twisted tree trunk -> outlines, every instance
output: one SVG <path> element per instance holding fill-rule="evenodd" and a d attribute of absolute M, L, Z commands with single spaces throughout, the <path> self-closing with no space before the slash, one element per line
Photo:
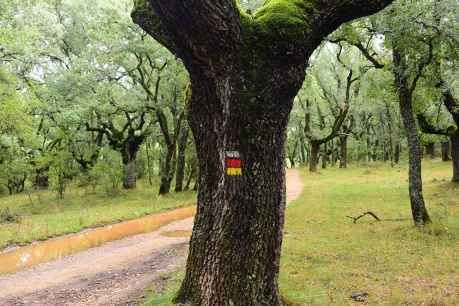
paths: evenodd
<path fill-rule="evenodd" d="M 421 225 L 432 222 L 431 221 L 427 211 L 423 195 L 422 170 L 422 148 L 415 117 L 413 112 L 412 99 L 412 92 L 406 78 L 406 64 L 404 61 L 404 56 L 401 50 L 394 48 L 393 52 L 395 69 L 394 70 L 396 88 L 398 93 L 399 105 L 403 123 L 407 134 L 409 153 L 409 190 L 412 214 L 413 219 L 416 225 Z"/>

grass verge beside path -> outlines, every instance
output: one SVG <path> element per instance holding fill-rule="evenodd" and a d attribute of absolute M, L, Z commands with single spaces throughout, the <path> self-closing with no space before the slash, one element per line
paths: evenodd
<path fill-rule="evenodd" d="M 349 297 L 354 293 L 367 293 L 365 300 L 367 305 L 457 305 L 459 298 L 459 186 L 450 183 L 451 164 L 438 161 L 424 163 L 423 173 L 426 200 L 434 225 L 420 231 L 412 225 L 407 183 L 407 172 L 406 168 L 392 169 L 384 165 L 375 165 L 366 168 L 328 169 L 314 175 L 302 170 L 305 188 L 301 197 L 290 205 L 287 212 L 280 281 L 280 289 L 284 297 L 294 305 L 359 305 Z M 171 299 L 178 288 L 183 272 L 176 272 L 170 275 L 169 284 L 152 289 L 145 305 L 171 305 Z M 355 224 L 347 216 L 355 217 L 366 211 L 371 211 L 384 221 L 378 222 L 368 216 L 361 219 Z"/>
<path fill-rule="evenodd" d="M 158 186 L 150 186 L 141 181 L 137 189 L 128 191 L 121 191 L 118 195 L 108 196 L 102 192 L 90 193 L 80 188 L 72 188 L 66 195 L 64 200 L 57 200 L 55 193 L 48 191 L 41 191 L 34 193 L 30 199 L 27 194 L 21 194 L 9 197 L 0 197 L 0 212 L 8 207 L 11 213 L 19 215 L 21 220 L 17 223 L 0 223 L 0 250 L 10 245 L 20 245 L 61 235 L 78 232 L 86 228 L 99 226 L 137 218 L 147 215 L 181 207 L 192 205 L 197 200 L 194 192 L 175 193 L 165 196 L 157 196 Z"/>

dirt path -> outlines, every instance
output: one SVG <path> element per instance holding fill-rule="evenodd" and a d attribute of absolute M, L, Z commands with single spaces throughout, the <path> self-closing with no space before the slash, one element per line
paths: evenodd
<path fill-rule="evenodd" d="M 165 226 L 154 232 L 107 243 L 101 246 L 20 272 L 0 277 L 0 305 L 33 305 L 46 306 L 83 305 L 87 306 L 102 305 L 134 305 L 136 299 L 141 296 L 147 286 L 155 282 L 162 282 L 162 274 L 184 264 L 185 260 L 189 238 L 181 237 L 166 237 L 165 234 L 178 231 L 188 232 L 192 230 L 193 218 L 188 218 Z M 293 201 L 299 196 L 303 188 L 299 172 L 295 170 L 287 170 L 287 202 Z"/>

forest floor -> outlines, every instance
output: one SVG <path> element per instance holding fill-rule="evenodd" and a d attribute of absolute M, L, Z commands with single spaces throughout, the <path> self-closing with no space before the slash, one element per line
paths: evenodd
<path fill-rule="evenodd" d="M 139 235 L 117 241 L 110 242 L 98 247 L 26 270 L 18 273 L 0 276 L 0 305 L 35 305 L 39 306 L 90 305 L 134 305 L 139 298 L 144 294 L 146 288 L 153 283 L 158 288 L 166 284 L 171 271 L 176 270 L 184 265 L 189 237 L 192 227 L 193 219 L 189 218 L 184 220 L 175 222 L 161 228 L 151 233 Z M 295 170 L 289 170 L 287 176 L 287 196 L 289 202 L 297 198 L 301 194 L 303 187 L 299 171 Z"/>
<path fill-rule="evenodd" d="M 174 193 L 164 196 L 158 196 L 159 181 L 154 181 L 152 187 L 144 180 L 140 180 L 136 189 L 127 191 L 121 189 L 118 193 L 109 195 L 99 188 L 94 190 L 73 185 L 69 187 L 63 200 L 57 199 L 55 192 L 42 190 L 10 196 L 0 196 L 0 215 L 7 209 L 13 217 L 17 216 L 16 222 L 7 223 L 0 220 L 0 250 L 10 246 L 25 245 L 35 241 L 39 241 L 67 234 L 79 232 L 84 229 L 103 226 L 126 220 L 136 219 L 146 215 L 156 213 L 167 210 L 191 205 L 196 202 L 196 193 L 191 191 L 180 193 Z"/>
<path fill-rule="evenodd" d="M 450 163 L 426 160 L 423 166 L 424 186 L 427 205 L 434 224 L 421 230 L 414 228 L 411 218 L 407 181 L 407 170 L 405 166 L 393 169 L 383 164 L 374 164 L 346 169 L 327 169 L 311 175 L 307 170 L 301 170 L 305 187 L 302 195 L 287 208 L 285 234 L 281 264 L 280 289 L 283 296 L 294 305 L 459 305 L 459 185 L 450 182 L 452 171 Z M 164 275 L 162 282 L 152 283 L 142 304 L 154 306 L 171 305 L 171 300 L 177 290 L 183 275 L 183 267 L 172 273 Z M 356 217 L 370 210 L 383 221 L 378 222 L 369 215 L 355 222 L 346 216 Z"/>

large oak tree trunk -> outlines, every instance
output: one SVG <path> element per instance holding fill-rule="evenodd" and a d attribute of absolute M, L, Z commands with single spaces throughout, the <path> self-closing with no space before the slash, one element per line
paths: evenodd
<path fill-rule="evenodd" d="M 195 138 L 199 163 L 199 179 L 198 208 L 189 253 L 186 276 L 177 297 L 176 302 L 190 302 L 201 305 L 281 305 L 277 284 L 286 198 L 284 152 L 286 129 L 295 91 L 302 83 L 305 67 L 290 67 L 292 79 L 285 78 L 282 84 L 267 84 L 259 88 L 283 88 L 281 92 L 264 93 L 255 91 L 254 97 L 241 96 L 239 76 L 243 71 L 223 79 L 209 80 L 204 77 L 193 79 L 193 95 L 189 116 L 189 122 Z M 224 159 L 238 151 L 242 164 L 242 176 L 227 176 Z M 259 82 L 244 83 L 245 88 L 255 89 Z M 288 95 L 281 93 L 290 87 L 294 88 Z"/>
<path fill-rule="evenodd" d="M 304 80 L 307 60 L 323 38 L 344 22 L 376 12 L 389 4 L 392 0 L 368 1 L 319 1 L 310 4 L 299 1 L 271 1 L 253 17 L 240 12 L 234 0 L 156 0 L 152 1 L 135 1 L 136 9 L 132 17 L 145 29 L 182 59 L 190 75 L 192 91 L 188 120 L 194 135 L 199 163 L 199 180 L 198 205 L 184 280 L 176 298 L 177 302 L 209 306 L 243 305 L 247 306 L 282 305 L 277 284 L 286 198 L 285 189 L 284 149 L 288 119 L 294 99 Z M 241 157 L 242 172 L 226 170 L 226 157 Z M 240 160 L 231 160 L 230 164 L 238 164 Z"/>
<path fill-rule="evenodd" d="M 451 136 L 451 152 L 453 164 L 453 176 L 452 181 L 455 182 L 459 182 L 459 133 L 457 130 L 453 136 Z"/>

